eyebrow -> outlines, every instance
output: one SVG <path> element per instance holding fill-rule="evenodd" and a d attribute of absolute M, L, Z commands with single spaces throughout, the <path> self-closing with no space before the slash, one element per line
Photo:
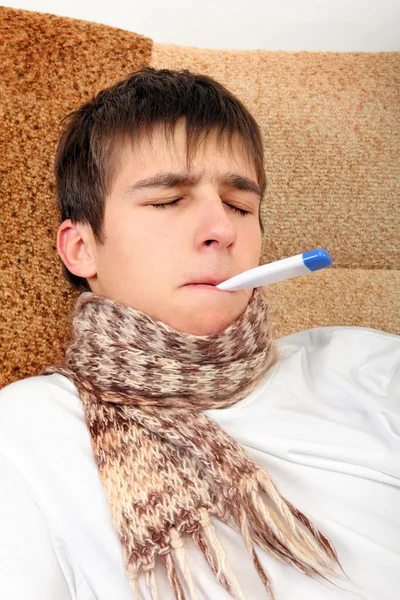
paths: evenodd
<path fill-rule="evenodd" d="M 172 188 L 180 186 L 186 186 L 195 185 L 201 179 L 201 175 L 197 175 L 186 173 L 181 173 L 167 172 L 157 174 L 153 176 L 139 180 L 125 189 L 125 194 L 129 194 L 139 190 L 153 188 Z M 260 199 L 262 195 L 260 186 L 253 180 L 234 172 L 219 176 L 215 176 L 211 179 L 220 183 L 240 190 L 250 192 L 256 194 Z"/>

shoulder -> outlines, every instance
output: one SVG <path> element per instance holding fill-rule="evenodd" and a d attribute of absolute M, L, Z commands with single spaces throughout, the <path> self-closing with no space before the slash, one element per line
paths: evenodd
<path fill-rule="evenodd" d="M 38 419 L 45 413 L 51 412 L 54 414 L 63 409 L 66 405 L 70 407 L 79 405 L 79 397 L 76 389 L 72 382 L 62 375 L 57 374 L 35 376 L 14 382 L 5 387 L 0 390 L 0 423 L 5 421 L 6 418 L 11 420 L 16 417 L 20 418 L 23 416 Z"/>
<path fill-rule="evenodd" d="M 302 375 L 311 377 L 313 381 L 329 378 L 332 383 L 338 383 L 343 379 L 350 380 L 353 385 L 380 396 L 388 394 L 393 395 L 396 388 L 399 392 L 400 382 L 400 336 L 381 331 L 373 328 L 336 326 L 310 329 L 281 338 L 276 342 L 281 354 L 281 366 L 283 370 L 293 368 L 294 361 L 302 366 Z"/>
<path fill-rule="evenodd" d="M 45 598 L 57 598 L 57 600 L 72 600 L 70 590 L 74 582 L 74 575 L 63 540 L 59 538 L 41 507 L 35 491 L 17 467 L 0 452 L 0 479 L 1 483 L 0 504 L 0 559 L 1 563 L 0 576 L 0 597 L 16 600 L 20 599 L 41 600 Z"/>
<path fill-rule="evenodd" d="M 288 346 L 305 347 L 311 352 L 327 347 L 333 348 L 345 347 L 350 345 L 366 352 L 377 345 L 394 349 L 400 349 L 400 336 L 376 329 L 363 327 L 351 326 L 330 326 L 313 328 L 288 335 L 277 340 L 278 345 Z"/>
<path fill-rule="evenodd" d="M 81 402 L 77 391 L 73 383 L 58 373 L 49 375 L 37 376 L 17 381 L 0 390 L 0 452 L 8 453 L 12 449 L 21 451 L 24 447 L 29 452 L 29 448 L 47 440 L 56 440 L 84 425 L 85 421 Z"/>
<path fill-rule="evenodd" d="M 4 416 L 5 410 L 10 417 L 14 412 L 20 414 L 22 410 L 32 414 L 41 409 L 47 410 L 57 405 L 59 399 L 67 397 L 78 397 L 76 389 L 72 382 L 62 375 L 56 374 L 36 376 L 16 381 L 0 389 L 0 413 Z"/>
<path fill-rule="evenodd" d="M 334 451 L 342 457 L 348 452 L 347 465 L 353 462 L 375 470 L 375 475 L 383 479 L 387 476 L 400 477 L 399 463 L 400 415 L 400 336 L 374 329 L 357 327 L 326 327 L 307 330 L 281 339 L 279 344 L 283 357 L 273 388 L 276 394 L 278 406 L 282 406 L 292 418 L 291 435 L 295 436 L 297 427 L 303 439 L 309 446 L 311 439 L 318 443 L 314 454 Z"/>

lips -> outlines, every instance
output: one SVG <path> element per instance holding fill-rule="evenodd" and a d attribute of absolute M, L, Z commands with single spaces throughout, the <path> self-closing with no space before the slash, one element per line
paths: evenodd
<path fill-rule="evenodd" d="M 213 286 L 217 285 L 223 281 L 224 281 L 229 278 L 227 277 L 206 277 L 208 278 L 200 279 L 188 283 L 188 284 L 185 285 L 213 285 Z"/>

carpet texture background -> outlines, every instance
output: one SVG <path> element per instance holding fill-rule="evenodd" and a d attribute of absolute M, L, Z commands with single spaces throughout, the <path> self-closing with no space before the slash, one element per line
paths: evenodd
<path fill-rule="evenodd" d="M 268 262 L 323 246 L 332 255 L 333 265 L 327 270 L 267 287 L 276 338 L 308 328 L 333 325 L 364 326 L 400 334 L 400 247 L 399 170 L 400 142 L 400 53 L 341 53 L 250 51 L 226 51 L 157 44 L 144 36 L 101 25 L 61 17 L 0 7 L 1 62 L 4 75 L 1 83 L 0 174 L 0 387 L 22 378 L 37 374 L 44 366 L 58 361 L 68 340 L 70 316 L 77 294 L 62 277 L 61 263 L 55 246 L 58 218 L 54 196 L 53 158 L 61 128 L 60 119 L 100 90 L 147 64 L 159 68 L 186 68 L 211 75 L 231 89 L 248 106 L 261 126 L 265 145 L 268 185 L 262 212 L 265 229 L 262 262 Z"/>

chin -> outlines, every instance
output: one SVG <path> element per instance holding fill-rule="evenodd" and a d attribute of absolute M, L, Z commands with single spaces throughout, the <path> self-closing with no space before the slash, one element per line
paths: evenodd
<path fill-rule="evenodd" d="M 186 327 L 184 332 L 192 335 L 201 336 L 211 336 L 216 335 L 225 329 L 229 324 L 221 326 L 213 326 L 208 325 L 203 326 L 191 327 L 189 331 Z"/>
<path fill-rule="evenodd" d="M 216 295 L 212 292 L 192 290 L 187 291 L 185 288 L 184 296 L 180 296 L 174 303 L 174 309 L 168 311 L 168 318 L 164 315 L 157 315 L 159 319 L 178 331 L 198 336 L 215 335 L 221 332 L 242 315 L 246 309 L 253 290 L 244 290 L 227 295 Z"/>
<path fill-rule="evenodd" d="M 182 319 L 179 324 L 174 325 L 175 329 L 187 333 L 200 336 L 215 335 L 221 332 L 229 326 L 234 321 L 238 318 L 243 311 L 233 313 L 226 311 L 216 311 L 210 310 L 208 311 L 203 309 L 200 313 L 188 315 L 186 319 Z"/>

